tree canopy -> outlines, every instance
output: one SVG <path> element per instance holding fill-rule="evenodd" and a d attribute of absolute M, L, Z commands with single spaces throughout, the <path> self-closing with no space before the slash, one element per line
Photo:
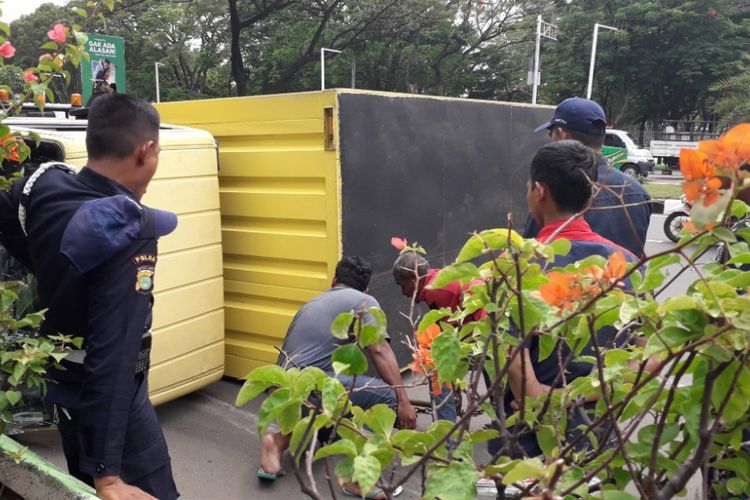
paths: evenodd
<path fill-rule="evenodd" d="M 125 38 L 128 91 L 154 100 L 154 62 L 161 62 L 161 99 L 167 100 L 312 90 L 319 88 L 321 47 L 344 51 L 327 55 L 327 86 L 351 86 L 352 65 L 356 65 L 355 84 L 358 88 L 528 102 L 532 93 L 526 79 L 534 52 L 536 15 L 559 26 L 557 41 L 542 40 L 540 103 L 554 104 L 567 97 L 585 95 L 594 22 L 618 27 L 619 31 L 600 31 L 592 98 L 603 104 L 613 125 L 640 126 L 665 120 L 702 120 L 725 119 L 740 100 L 748 100 L 744 93 L 735 91 L 733 107 L 718 105 L 723 97 L 720 82 L 732 82 L 748 71 L 740 56 L 750 50 L 750 2 L 743 0 L 405 0 L 126 0 L 93 30 Z M 12 23 L 18 51 L 13 63 L 22 68 L 30 66 L 40 54 L 37 47 L 43 43 L 44 28 L 55 22 L 70 22 L 77 0 L 62 8 L 48 3 Z"/>

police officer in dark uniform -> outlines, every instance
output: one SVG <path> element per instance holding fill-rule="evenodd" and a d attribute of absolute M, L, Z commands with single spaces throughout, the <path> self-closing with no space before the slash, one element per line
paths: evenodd
<path fill-rule="evenodd" d="M 71 474 L 94 486 L 101 498 L 147 498 L 172 499 L 177 497 L 167 446 L 154 410 L 148 398 L 147 375 L 150 344 L 152 296 L 157 258 L 157 238 L 173 231 L 177 223 L 176 215 L 142 206 L 139 202 L 156 170 L 159 152 L 159 116 L 154 107 L 144 101 L 121 93 L 98 98 L 89 111 L 86 140 L 89 164 L 77 174 L 63 164 L 45 164 L 30 177 L 15 183 L 9 192 L 0 193 L 0 240 L 12 254 L 28 264 L 38 278 L 40 301 L 49 309 L 42 327 L 42 334 L 64 334 L 84 338 L 82 351 L 74 351 L 62 363 L 66 370 L 52 371 L 47 398 L 58 408 L 64 451 Z"/>

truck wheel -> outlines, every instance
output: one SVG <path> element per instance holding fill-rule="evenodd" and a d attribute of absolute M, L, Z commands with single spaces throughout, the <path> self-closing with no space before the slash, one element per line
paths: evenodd
<path fill-rule="evenodd" d="M 689 216 L 687 213 L 680 211 L 676 211 L 669 214 L 665 219 L 663 228 L 666 236 L 673 242 L 678 242 L 680 238 L 680 233 L 685 223 L 689 220 Z"/>
<path fill-rule="evenodd" d="M 639 174 L 639 170 L 635 165 L 631 164 L 627 164 L 622 167 L 621 171 L 625 174 L 635 178 L 638 178 Z"/>

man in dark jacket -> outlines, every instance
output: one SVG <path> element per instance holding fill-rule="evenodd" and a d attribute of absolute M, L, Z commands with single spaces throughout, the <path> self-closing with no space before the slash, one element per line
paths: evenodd
<path fill-rule="evenodd" d="M 600 188 L 593 200 L 591 206 L 584 214 L 584 218 L 594 232 L 628 250 L 639 258 L 643 255 L 651 212 L 650 196 L 637 180 L 611 167 L 608 162 L 601 154 L 605 134 L 606 118 L 604 111 L 595 101 L 576 97 L 564 100 L 556 109 L 551 119 L 537 128 L 535 132 L 547 130 L 552 141 L 571 139 L 577 140 L 592 149 L 597 155 L 598 160 L 597 179 L 592 179 Z M 530 214 L 524 228 L 524 238 L 535 238 L 541 228 Z"/>
<path fill-rule="evenodd" d="M 41 334 L 64 334 L 83 338 L 83 350 L 72 352 L 62 363 L 64 370 L 51 370 L 47 399 L 58 408 L 63 448 L 71 474 L 95 487 L 100 498 L 173 499 L 177 497 L 167 446 L 148 394 L 147 376 L 151 341 L 150 332 L 158 238 L 174 231 L 178 220 L 174 214 L 147 207 L 139 203 L 158 166 L 160 117 L 154 107 L 140 99 L 121 94 L 99 97 L 89 111 L 86 140 L 88 163 L 79 173 L 60 163 L 43 164 L 31 177 L 16 182 L 9 191 L 0 193 L 0 240 L 13 255 L 29 265 L 37 278 L 40 300 L 48 309 Z"/>

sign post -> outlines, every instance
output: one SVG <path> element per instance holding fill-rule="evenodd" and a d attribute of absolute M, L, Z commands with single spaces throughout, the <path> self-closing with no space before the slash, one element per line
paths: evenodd
<path fill-rule="evenodd" d="M 88 34 L 88 40 L 85 46 L 85 50 L 89 55 L 89 61 L 82 59 L 80 64 L 81 70 L 82 91 L 84 104 L 87 106 L 92 96 L 111 92 L 126 93 L 126 87 L 124 44 L 124 40 L 119 37 L 95 34 Z"/>

